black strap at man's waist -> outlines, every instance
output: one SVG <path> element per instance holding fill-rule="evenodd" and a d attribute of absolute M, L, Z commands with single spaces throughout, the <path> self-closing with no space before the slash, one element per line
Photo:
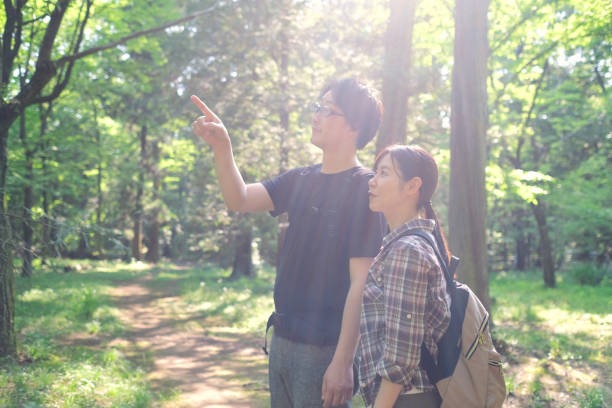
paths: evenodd
<path fill-rule="evenodd" d="M 267 356 L 269 354 L 267 348 L 267 338 L 268 332 L 271 326 L 275 325 L 277 318 L 277 314 L 276 312 L 272 312 L 267 321 L 266 325 L 264 341 L 264 345 L 262 349 Z"/>
<path fill-rule="evenodd" d="M 327 346 L 337 344 L 339 333 L 340 323 L 332 325 L 335 327 L 326 327 L 320 324 L 321 320 L 314 320 L 303 316 L 291 315 L 283 313 L 273 312 L 268 319 L 266 326 L 264 346 L 262 348 L 265 353 L 268 354 L 267 345 L 267 337 L 270 327 L 274 326 L 276 334 L 291 341 L 306 344 L 318 346 Z M 334 319 L 329 316 L 322 321 L 334 323 Z"/>

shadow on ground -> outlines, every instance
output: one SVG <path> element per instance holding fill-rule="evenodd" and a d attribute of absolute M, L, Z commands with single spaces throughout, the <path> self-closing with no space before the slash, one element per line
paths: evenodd
<path fill-rule="evenodd" d="M 109 341 L 109 347 L 115 347 L 123 351 L 140 366 L 147 370 L 150 383 L 156 393 L 175 396 L 158 405 L 165 408 L 212 407 L 264 407 L 268 405 L 267 372 L 267 360 L 261 349 L 262 337 L 205 326 L 207 322 L 200 317 L 176 316 L 176 308 L 180 302 L 178 286 L 170 283 L 162 288 L 155 284 L 152 275 L 148 274 L 127 282 L 122 282 L 111 290 L 111 294 L 120 313 L 120 318 L 128 330 L 120 337 Z"/>

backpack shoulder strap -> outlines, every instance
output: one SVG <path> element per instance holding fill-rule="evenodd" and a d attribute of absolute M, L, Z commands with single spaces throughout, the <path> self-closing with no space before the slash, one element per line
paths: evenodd
<path fill-rule="evenodd" d="M 459 261 L 459 258 L 452 256 L 450 262 L 442 255 L 434 236 L 430 232 L 420 229 L 413 229 L 407 231 L 396 238 L 397 239 L 404 236 L 415 235 L 425 240 L 434 251 L 444 274 L 447 286 L 447 289 L 453 287 L 454 278 L 454 274 Z"/>
<path fill-rule="evenodd" d="M 446 281 L 447 291 L 451 300 L 451 311 L 453 303 L 455 303 L 455 290 L 456 284 L 454 278 L 454 274 L 460 258 L 452 256 L 450 262 L 447 262 L 446 257 L 443 257 L 434 237 L 431 233 L 420 229 L 406 231 L 402 236 L 411 235 L 415 235 L 425 240 L 433 249 L 438 259 Z M 440 366 L 440 360 L 437 365 L 435 360 L 423 342 L 421 348 L 420 364 L 427 374 L 431 383 L 435 385 L 443 376 Z"/>

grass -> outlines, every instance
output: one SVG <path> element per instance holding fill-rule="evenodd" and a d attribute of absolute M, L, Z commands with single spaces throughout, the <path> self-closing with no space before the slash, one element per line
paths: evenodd
<path fill-rule="evenodd" d="M 236 280 L 229 280 L 227 276 L 230 272 L 209 266 L 203 268 L 175 270 L 165 269 L 156 274 L 156 285 L 164 286 L 171 282 L 180 286 L 182 295 L 182 303 L 176 309 L 177 317 L 181 316 L 217 322 L 214 326 L 209 326 L 207 330 L 229 330 L 261 335 L 262 327 L 262 319 L 267 319 L 267 315 L 273 310 L 272 290 L 274 277 L 271 269 L 261 269 L 256 279 L 241 278 Z"/>
<path fill-rule="evenodd" d="M 178 398 L 176 391 L 155 389 L 146 377 L 155 356 L 145 351 L 139 359 L 120 347 L 110 345 L 112 339 L 121 336 L 125 330 L 118 317 L 119 313 L 108 294 L 110 288 L 146 274 L 151 274 L 150 289 L 161 292 L 171 285 L 180 294 L 179 298 L 165 306 L 176 321 L 176 327 L 196 325 L 206 334 L 237 333 L 248 337 L 261 336 L 263 325 L 273 307 L 271 294 L 274 277 L 272 270 L 262 269 L 256 279 L 227 280 L 230 272 L 213 267 L 179 267 L 175 265 L 150 266 L 138 264 L 106 263 L 69 263 L 69 273 L 65 272 L 65 262 L 39 269 L 31 279 L 17 278 L 16 326 L 18 333 L 18 358 L 0 360 L 0 407 L 159 407 Z M 556 289 L 545 289 L 540 273 L 498 273 L 491 278 L 490 292 L 493 299 L 494 335 L 504 356 L 506 380 L 512 406 L 545 407 L 608 407 L 610 400 L 610 373 L 612 333 L 612 287 L 608 280 L 597 286 L 580 286 L 560 273 Z M 266 407 L 268 402 L 265 384 L 255 384 L 256 391 L 244 389 L 253 398 L 253 406 Z M 238 383 L 246 384 L 253 380 L 246 370 L 233 372 Z M 356 397 L 354 407 L 363 406 Z"/>
<path fill-rule="evenodd" d="M 499 340 L 506 358 L 506 378 L 508 391 L 525 406 L 542 407 L 606 407 L 605 401 L 611 401 L 610 375 L 612 348 L 612 285 L 608 282 L 595 286 L 580 285 L 568 276 L 559 273 L 557 287 L 553 289 L 544 287 L 541 274 L 535 273 L 499 273 L 491 279 L 490 294 L 493 299 L 494 337 Z"/>
<path fill-rule="evenodd" d="M 18 277 L 16 281 L 16 329 L 18 333 L 18 358 L 0 360 L 0 407 L 149 407 L 154 396 L 150 393 L 143 369 L 134 365 L 116 348 L 99 348 L 99 338 L 112 338 L 122 333 L 123 329 L 111 300 L 105 294 L 109 288 L 118 281 L 132 279 L 139 271 L 116 264 L 88 264 L 81 270 L 83 264 L 66 265 L 57 263 L 46 268 L 44 273 L 39 272 L 31 279 Z"/>

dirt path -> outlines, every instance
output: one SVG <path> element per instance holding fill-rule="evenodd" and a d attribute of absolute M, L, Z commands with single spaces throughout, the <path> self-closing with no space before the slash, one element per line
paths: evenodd
<path fill-rule="evenodd" d="M 126 328 L 125 336 L 114 340 L 111 344 L 124 350 L 134 359 L 148 368 L 148 376 L 154 392 L 166 395 L 176 394 L 166 402 L 155 405 L 164 408 L 219 407 L 262 407 L 267 405 L 266 359 L 259 347 L 262 339 L 235 333 L 208 330 L 201 319 L 191 319 L 176 314 L 176 305 L 180 304 L 176 288 L 169 286 L 160 289 L 158 285 L 153 285 L 153 276 L 147 275 L 116 287 L 111 292 Z"/>
<path fill-rule="evenodd" d="M 269 406 L 267 383 L 267 361 L 261 350 L 262 337 L 235 332 L 230 329 L 220 330 L 215 323 L 200 317 L 195 318 L 184 311 L 185 307 L 178 295 L 179 291 L 172 283 L 162 287 L 151 273 L 122 283 L 114 288 L 111 293 L 115 301 L 126 330 L 123 337 L 112 340 L 110 344 L 123 351 L 140 366 L 145 368 L 154 393 L 163 396 L 163 402 L 155 402 L 153 408 L 248 408 L 263 408 Z M 589 366 L 580 361 L 566 362 L 562 365 L 549 361 L 543 356 L 536 356 L 515 351 L 505 350 L 505 356 L 519 356 L 519 360 L 513 359 L 506 367 L 507 378 L 513 378 L 517 387 L 534 382 L 540 366 L 546 365 L 552 374 L 540 375 L 537 382 L 542 389 L 539 397 L 524 394 L 518 395 L 511 392 L 504 406 L 508 408 L 529 406 L 574 408 L 580 406 L 576 398 L 576 391 L 565 385 L 579 383 L 593 387 L 603 384 L 609 396 L 609 373 Z M 579 377 L 587 378 L 578 381 Z"/>

